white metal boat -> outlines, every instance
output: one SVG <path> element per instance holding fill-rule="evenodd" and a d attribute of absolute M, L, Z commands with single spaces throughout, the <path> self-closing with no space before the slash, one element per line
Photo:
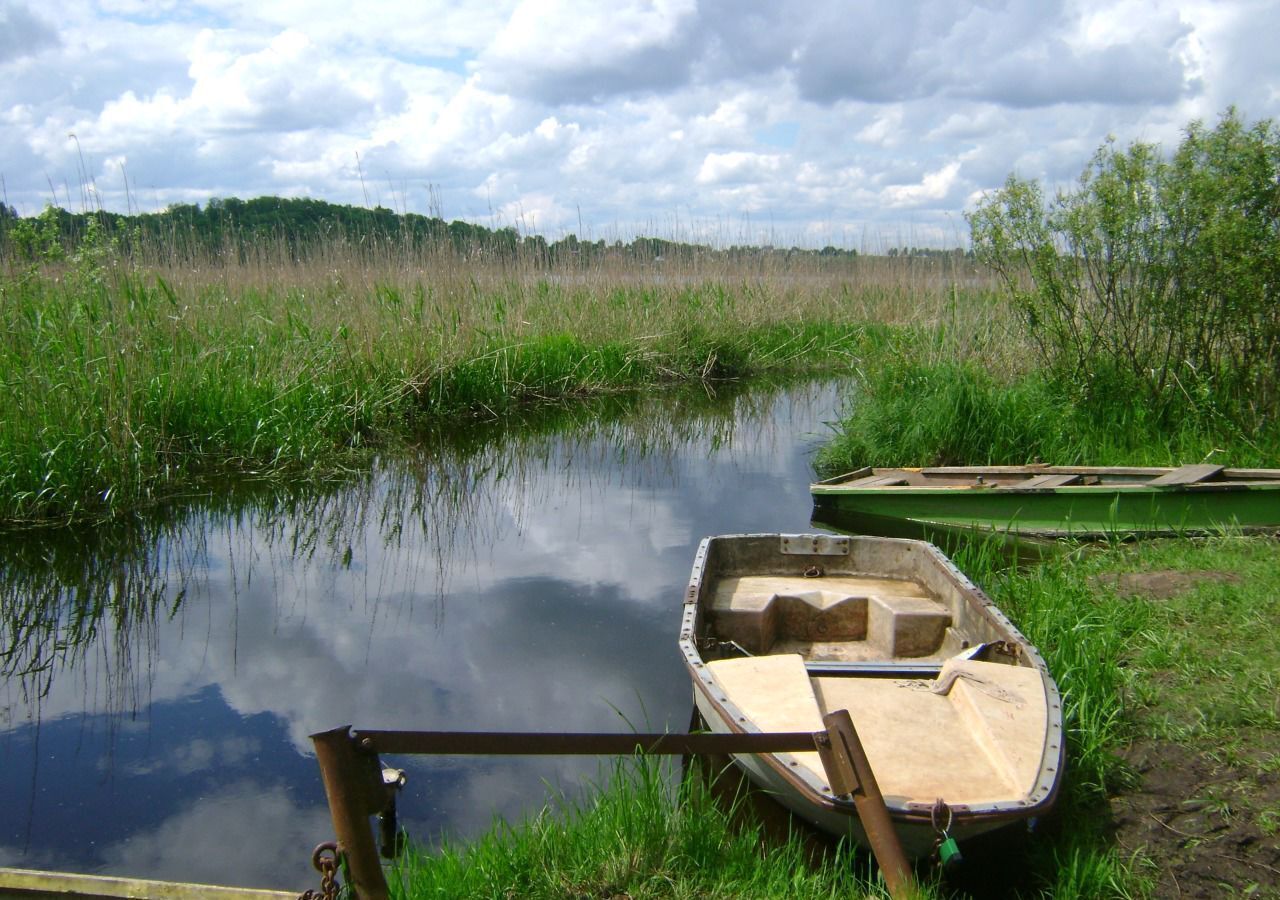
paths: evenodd
<path fill-rule="evenodd" d="M 906 853 L 918 857 L 930 853 L 943 829 L 957 840 L 1044 813 L 1054 803 L 1063 768 L 1064 749 L 1059 692 L 1038 652 L 980 590 L 933 545 L 919 541 L 875 537 L 775 534 L 710 537 L 698 549 L 684 604 L 680 642 L 701 716 L 716 733 L 822 731 L 824 713 L 848 709 Z M 865 841 L 851 800 L 833 796 L 817 752 L 735 757 L 748 776 L 797 814 L 825 830 Z"/>

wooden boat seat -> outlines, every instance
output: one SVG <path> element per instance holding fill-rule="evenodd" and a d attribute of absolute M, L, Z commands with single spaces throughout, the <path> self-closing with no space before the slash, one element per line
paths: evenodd
<path fill-rule="evenodd" d="M 1038 777 L 1044 737 L 1045 701 L 1041 675 L 1033 668 L 966 660 L 948 660 L 937 680 L 834 677 L 808 678 L 799 653 L 717 660 L 706 663 L 722 692 L 751 724 L 763 732 L 822 731 L 822 715 L 840 709 L 848 709 L 886 799 L 930 803 L 940 796 L 950 804 L 977 804 L 1031 793 Z M 817 753 L 779 754 L 807 769 L 825 784 L 825 772 Z"/>
<path fill-rule="evenodd" d="M 1225 466 L 1208 464 L 1190 464 L 1181 466 L 1148 482 L 1151 486 L 1169 486 L 1195 483 L 1211 479 L 1223 472 Z"/>
<path fill-rule="evenodd" d="M 1081 474 L 1047 474 L 1034 477 L 1024 481 L 1014 483 L 1008 486 L 1017 489 L 1042 489 L 1059 487 L 1079 482 L 1081 478 Z"/>
<path fill-rule="evenodd" d="M 863 576 L 841 575 L 809 579 L 795 576 L 747 576 L 721 581 L 709 607 L 711 631 L 723 640 L 732 640 L 752 654 L 808 649 L 811 657 L 849 660 L 927 656 L 938 651 L 952 622 L 949 610 L 913 581 Z"/>
<path fill-rule="evenodd" d="M 845 483 L 843 486 L 853 488 L 880 487 L 908 484 L 908 478 L 901 474 L 882 474 L 865 476 Z"/>
<path fill-rule="evenodd" d="M 835 677 L 814 679 L 815 692 L 822 712 L 848 708 L 884 795 L 928 804 L 939 796 L 952 804 L 978 804 L 1029 793 L 1034 789 L 1043 752 L 1045 711 L 1044 689 L 1040 674 L 1034 668 L 967 660 L 948 661 L 937 681 L 897 679 Z M 945 693 L 934 692 L 945 685 Z"/>

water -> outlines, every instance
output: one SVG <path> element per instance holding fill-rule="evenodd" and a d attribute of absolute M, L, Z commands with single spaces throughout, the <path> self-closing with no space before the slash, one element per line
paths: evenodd
<path fill-rule="evenodd" d="M 690 392 L 617 400 L 508 427 L 426 438 L 420 452 L 382 461 L 356 479 L 286 491 L 244 483 L 106 532 L 10 537 L 0 551 L 0 673 L 0 865 L 291 889 L 313 886 L 309 849 L 333 834 L 308 734 L 334 727 L 563 731 L 684 730 L 692 695 L 675 643 L 680 606 L 696 545 L 705 534 L 809 529 L 810 457 L 841 407 L 842 387 L 812 385 L 709 396 Z M 598 776 L 602 763 L 589 758 L 405 758 L 409 781 L 400 799 L 401 823 L 420 841 L 473 836 L 499 815 L 518 820 L 546 803 L 552 786 L 571 793 Z"/>

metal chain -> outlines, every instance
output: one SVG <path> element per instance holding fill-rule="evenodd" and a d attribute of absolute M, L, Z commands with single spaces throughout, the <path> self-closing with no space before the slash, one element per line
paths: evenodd
<path fill-rule="evenodd" d="M 321 875 L 321 888 L 320 892 L 310 889 L 300 894 L 298 900 L 337 900 L 339 893 L 339 886 L 337 882 L 337 875 L 339 855 L 337 842 L 329 841 L 317 845 L 312 855 L 312 865 Z"/>

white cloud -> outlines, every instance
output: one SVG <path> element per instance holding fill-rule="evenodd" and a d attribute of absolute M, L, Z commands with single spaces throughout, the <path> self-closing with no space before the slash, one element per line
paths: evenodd
<path fill-rule="evenodd" d="M 903 138 L 902 130 L 903 118 L 903 111 L 901 105 L 894 105 L 887 108 L 885 112 L 876 116 L 873 121 L 857 133 L 858 140 L 864 144 L 891 147 L 900 142 Z"/>
<path fill-rule="evenodd" d="M 948 197 L 956 183 L 960 167 L 960 161 L 954 161 L 939 170 L 927 173 L 919 184 L 907 185 L 894 185 L 886 188 L 882 193 L 887 204 L 893 207 L 911 207 L 942 200 Z"/>
<path fill-rule="evenodd" d="M 326 810 L 311 805 L 303 806 L 281 785 L 267 785 L 240 780 L 199 797 L 149 831 L 134 834 L 102 850 L 113 872 L 129 873 L 144 872 L 151 878 L 205 884 L 268 888 L 298 888 L 307 886 L 307 851 L 333 830 Z M 210 852 L 209 835 L 217 835 L 217 852 Z M 235 866 L 227 866 L 230 859 L 238 861 Z"/>
<path fill-rule="evenodd" d="M 204 29 L 197 37 L 191 53 L 189 73 L 194 83 L 183 113 L 213 131 L 262 131 L 285 132 L 326 128 L 348 130 L 363 120 L 397 112 L 403 95 L 384 76 L 385 66 L 368 60 L 335 62 L 304 33 L 292 29 L 278 33 L 261 49 L 245 49 L 239 37 Z"/>
<path fill-rule="evenodd" d="M 540 233 L 553 235 L 565 230 L 575 231 L 575 211 L 560 204 L 553 194 L 546 193 L 523 194 L 517 199 L 502 205 L 497 211 L 497 220 L 500 225 L 514 227 L 523 234 Z"/>
<path fill-rule="evenodd" d="M 1233 102 L 1250 118 L 1280 116 L 1280 63 L 1269 36 L 1280 27 L 1280 7 L 1263 1 L 1015 0 L 997 5 L 916 0 L 889 6 L 869 0 L 812 4 L 803 16 L 762 0 L 677 0 L 604 6 L 579 0 L 435 1 L 409 9 L 390 0 L 365 3 L 354 17 L 339 0 L 244 0 L 188 4 L 68 0 L 56 23 L 28 3 L 0 2 L 0 117 L 0 155 L 9 200 L 26 214 L 39 211 L 52 180 L 60 197 L 79 197 L 79 154 L 66 135 L 76 133 L 87 167 L 109 208 L 125 208 L 118 158 L 123 157 L 145 203 L 288 192 L 362 204 L 370 185 L 406 185 L 412 208 L 425 213 L 427 184 L 436 185 L 447 215 L 489 220 L 494 210 L 564 228 L 566 209 L 589 230 L 750 213 L 803 236 L 839 223 L 843 234 L 904 224 L 944 226 L 973 191 L 998 185 L 1011 169 L 1056 183 L 1076 175 L 1105 136 L 1175 142 L 1189 118 L 1213 118 Z"/>
<path fill-rule="evenodd" d="M 687 41 L 696 10 L 695 0 L 664 0 L 601 4 L 585 0 L 522 0 L 481 57 L 486 79 L 505 92 L 544 98 L 554 102 L 590 100 L 624 92 L 675 87 L 686 79 L 690 61 Z"/>
<path fill-rule="evenodd" d="M 696 177 L 697 183 L 713 185 L 718 184 L 755 182 L 769 180 L 780 171 L 782 163 L 782 156 L 775 154 L 765 154 L 737 151 L 722 153 L 709 153 L 704 159 Z"/>

